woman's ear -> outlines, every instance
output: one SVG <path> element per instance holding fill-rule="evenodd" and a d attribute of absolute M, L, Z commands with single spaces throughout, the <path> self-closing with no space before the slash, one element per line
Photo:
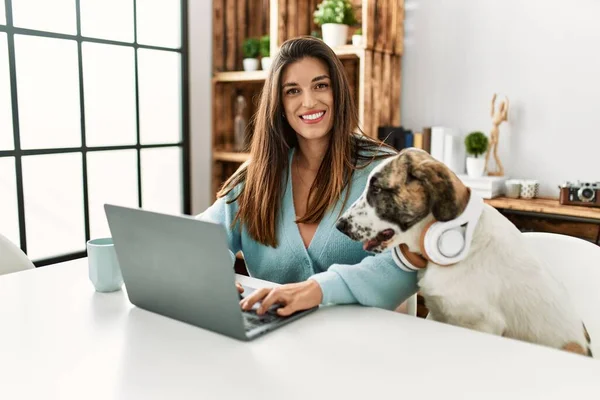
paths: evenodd
<path fill-rule="evenodd" d="M 457 217 L 465 207 L 461 203 L 462 196 L 459 195 L 455 181 L 457 179 L 449 169 L 442 163 L 432 158 L 427 158 L 413 161 L 411 175 L 420 181 L 425 188 L 429 196 L 431 211 L 436 220 L 441 221 L 448 221 Z"/>

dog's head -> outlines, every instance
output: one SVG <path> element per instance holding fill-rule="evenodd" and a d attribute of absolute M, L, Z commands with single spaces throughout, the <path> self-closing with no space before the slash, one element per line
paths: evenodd
<path fill-rule="evenodd" d="M 418 251 L 418 244 L 421 232 L 426 224 L 431 220 L 448 221 L 457 217 L 464 209 L 468 201 L 468 193 L 466 188 L 452 171 L 444 164 L 436 160 L 427 152 L 412 147 L 402 151 L 397 155 L 382 162 L 370 173 L 366 187 L 361 195 L 338 220 L 336 225 L 337 229 L 355 241 L 363 242 L 365 250 L 378 253 L 405 242 L 412 251 Z"/>

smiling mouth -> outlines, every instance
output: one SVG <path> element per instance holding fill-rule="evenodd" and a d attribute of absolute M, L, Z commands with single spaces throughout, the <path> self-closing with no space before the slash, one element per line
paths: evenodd
<path fill-rule="evenodd" d="M 363 249 L 366 251 L 372 251 L 373 249 L 390 240 L 394 237 L 395 233 L 394 229 L 385 229 L 387 230 L 380 231 L 375 238 L 369 240 L 363 243 Z"/>
<path fill-rule="evenodd" d="M 308 114 L 301 115 L 300 118 L 304 123 L 311 124 L 317 123 L 323 120 L 325 113 L 325 111 L 318 111 L 320 112 L 316 112 Z"/>

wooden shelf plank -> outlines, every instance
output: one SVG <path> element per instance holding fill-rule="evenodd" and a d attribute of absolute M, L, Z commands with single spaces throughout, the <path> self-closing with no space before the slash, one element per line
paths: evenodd
<path fill-rule="evenodd" d="M 499 197 L 491 199 L 486 199 L 485 202 L 495 208 L 507 209 L 526 212 L 552 214 L 566 216 L 595 219 L 600 220 L 600 208 L 589 207 L 568 205 L 564 205 L 560 204 L 558 199 L 550 198 L 544 198 L 526 199 L 516 198 Z"/>
<path fill-rule="evenodd" d="M 268 72 L 261 70 L 257 71 L 240 71 L 218 72 L 214 74 L 213 81 L 218 82 L 250 82 L 265 81 Z"/>
<path fill-rule="evenodd" d="M 256 71 L 238 71 L 218 72 L 214 74 L 213 80 L 216 82 L 243 82 L 262 81 L 266 79 L 267 75 L 267 71 L 261 70 Z M 350 45 L 343 45 L 333 49 L 336 54 L 340 58 L 362 58 L 364 55 L 365 49 L 361 47 Z"/>
<path fill-rule="evenodd" d="M 352 45 L 344 45 L 333 48 L 334 51 L 339 58 L 351 58 L 355 57 L 360 59 L 364 57 L 365 52 L 364 48 Z"/>
<path fill-rule="evenodd" d="M 242 163 L 248 160 L 251 155 L 248 153 L 228 151 L 213 151 L 213 158 L 214 160 L 231 162 Z"/>

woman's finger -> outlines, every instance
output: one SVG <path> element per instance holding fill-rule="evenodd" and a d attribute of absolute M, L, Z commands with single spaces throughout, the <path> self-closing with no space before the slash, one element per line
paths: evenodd
<path fill-rule="evenodd" d="M 280 316 L 285 317 L 289 316 L 295 312 L 299 309 L 298 305 L 298 301 L 292 301 L 289 303 L 284 307 L 278 308 L 276 313 Z"/>
<path fill-rule="evenodd" d="M 262 288 L 255 291 L 240 302 L 241 306 L 243 310 L 248 310 L 252 308 L 255 303 L 261 300 L 267 296 L 271 290 L 272 289 L 266 288 Z"/>
<path fill-rule="evenodd" d="M 242 285 L 238 282 L 236 282 L 236 287 L 239 293 L 243 293 L 244 291 L 244 289 Z"/>
<path fill-rule="evenodd" d="M 257 311 L 257 314 L 261 315 L 265 313 L 270 307 L 276 303 L 281 303 L 285 304 L 286 302 L 285 296 L 284 296 L 282 291 L 277 289 L 273 289 L 262 301 L 260 306 Z"/>

